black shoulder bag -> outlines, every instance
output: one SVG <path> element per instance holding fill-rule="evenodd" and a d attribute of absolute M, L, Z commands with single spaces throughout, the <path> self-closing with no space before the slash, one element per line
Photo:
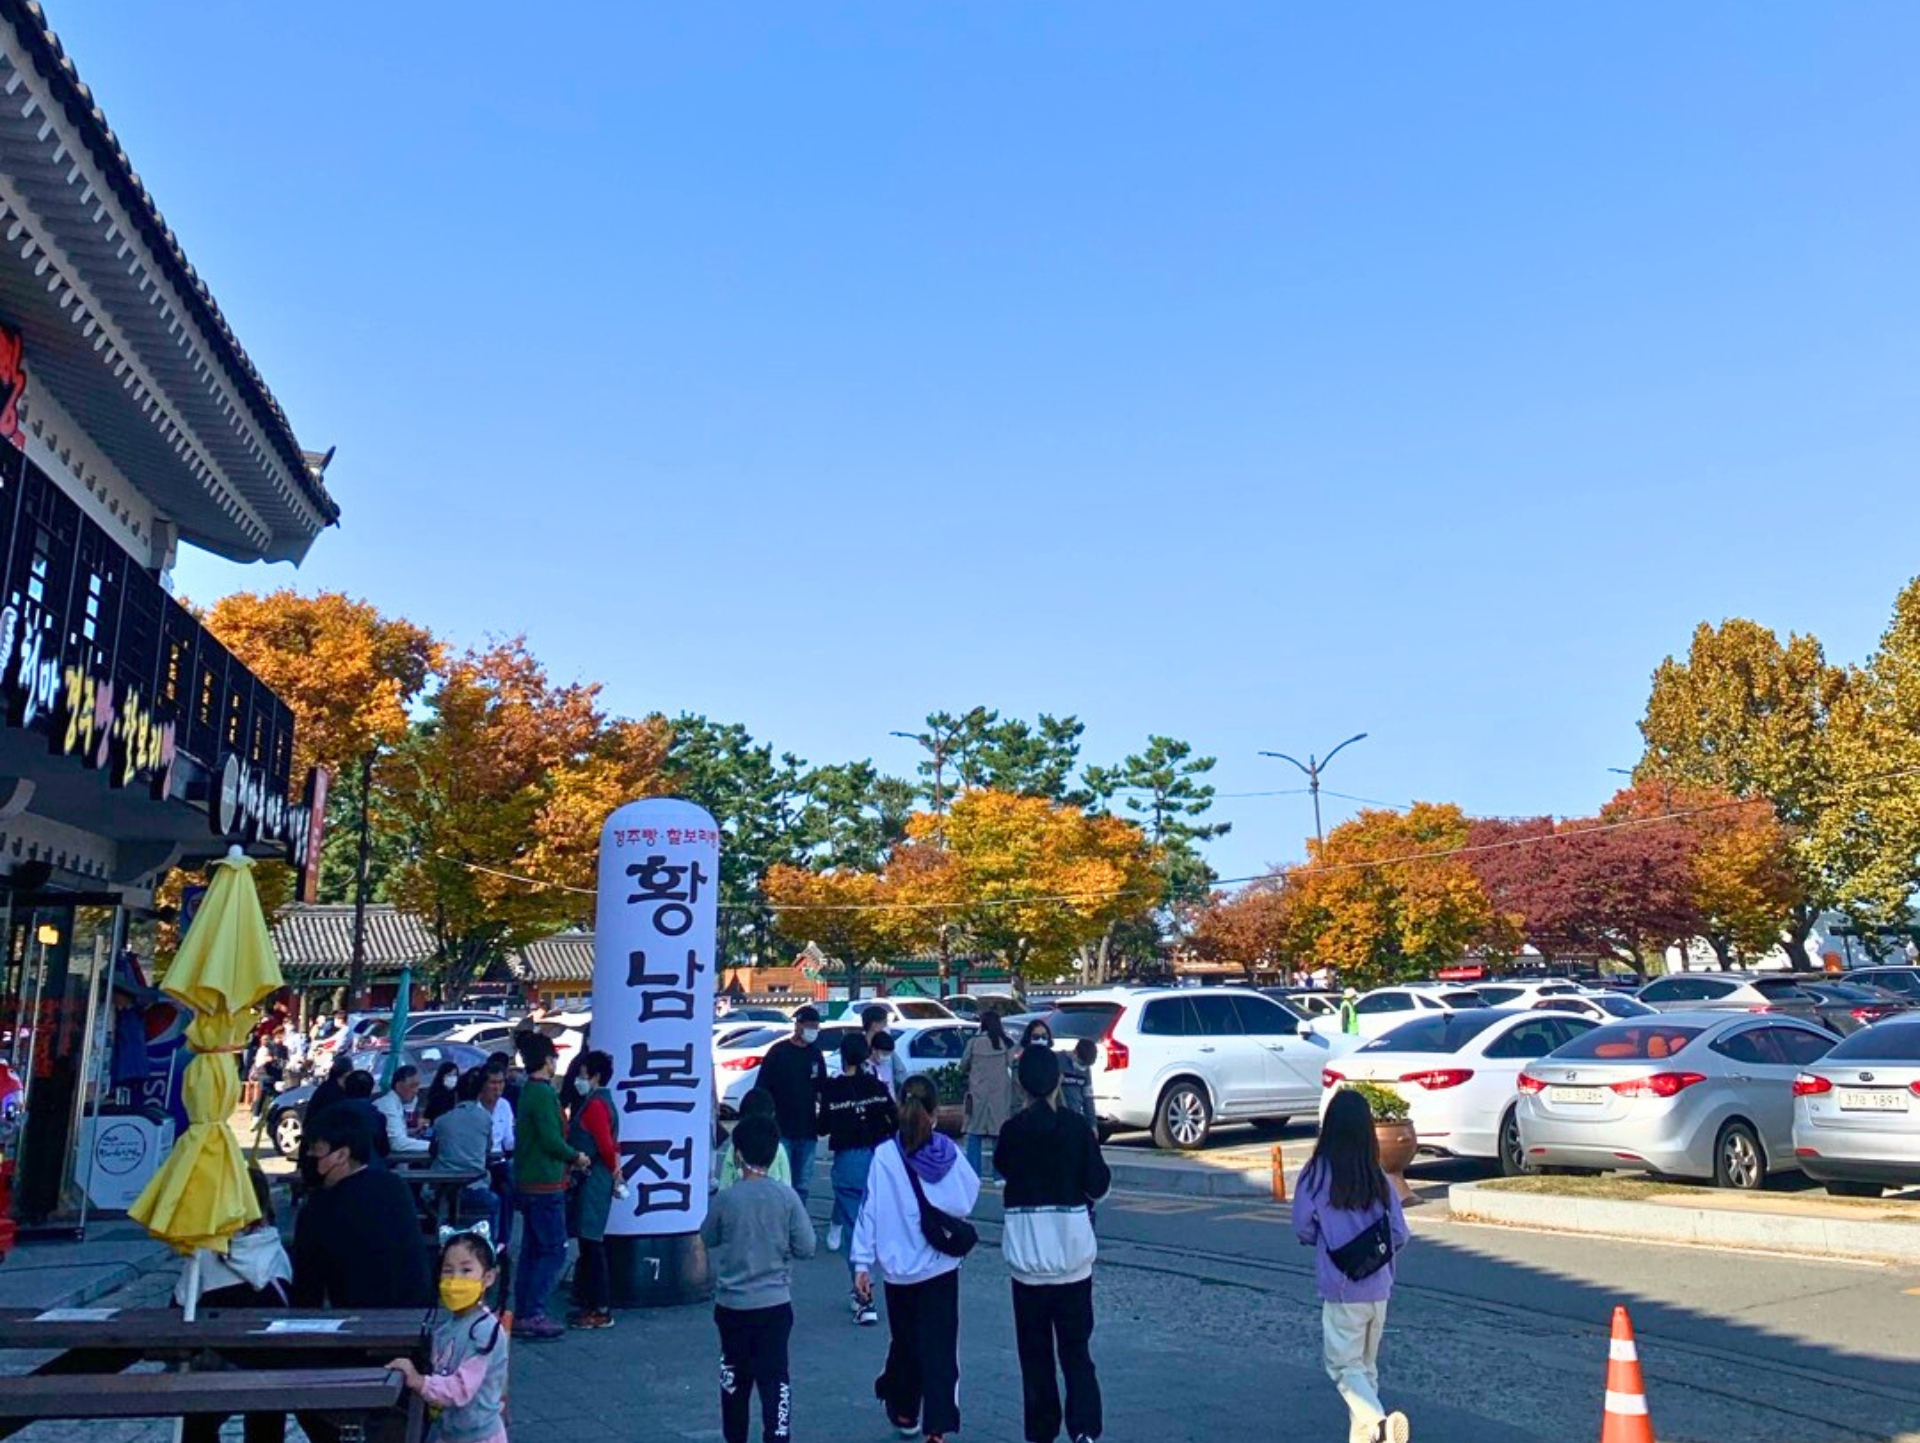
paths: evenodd
<path fill-rule="evenodd" d="M 979 1239 L 977 1230 L 966 1220 L 955 1217 L 931 1204 L 903 1148 L 897 1141 L 896 1147 L 918 1203 L 921 1229 L 928 1244 L 934 1251 L 949 1257 L 964 1258 L 974 1249 Z"/>
<path fill-rule="evenodd" d="M 1378 1272 L 1391 1261 L 1393 1254 L 1390 1211 L 1384 1211 L 1378 1219 L 1353 1238 L 1338 1247 L 1328 1249 L 1328 1257 L 1343 1275 L 1353 1281 L 1358 1282 Z"/>

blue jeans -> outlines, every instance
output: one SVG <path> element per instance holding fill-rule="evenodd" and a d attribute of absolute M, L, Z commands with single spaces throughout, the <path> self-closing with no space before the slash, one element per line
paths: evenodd
<path fill-rule="evenodd" d="M 812 1170 L 812 1164 L 817 1147 L 817 1138 L 782 1137 L 782 1145 L 786 1151 L 792 1176 L 792 1187 L 803 1203 L 808 1202 Z"/>
<path fill-rule="evenodd" d="M 546 1317 L 546 1301 L 557 1285 L 565 1266 L 567 1242 L 564 1193 L 559 1193 L 520 1194 L 518 1201 L 524 1224 L 517 1283 L 516 1312 L 522 1318 Z"/>
<path fill-rule="evenodd" d="M 967 1133 L 965 1141 L 965 1146 L 967 1159 L 977 1175 L 985 1180 L 986 1172 L 983 1157 L 987 1134 Z"/>
<path fill-rule="evenodd" d="M 457 1212 L 458 1220 L 465 1225 L 484 1220 L 488 1223 L 488 1235 L 497 1250 L 505 1246 L 501 1234 L 501 1210 L 499 1198 L 486 1183 L 473 1183 L 462 1189 Z"/>
<path fill-rule="evenodd" d="M 511 1241 L 515 1216 L 518 1210 L 513 1185 L 513 1172 L 511 1160 L 493 1163 L 489 1169 L 491 1187 L 499 1203 L 499 1229 L 495 1236 L 496 1253 L 504 1253 Z"/>
<path fill-rule="evenodd" d="M 874 1154 L 872 1148 L 857 1148 L 833 1153 L 830 1170 L 833 1199 L 831 1223 L 848 1231 L 849 1259 L 851 1252 L 851 1232 L 857 1222 L 865 1197 Z"/>

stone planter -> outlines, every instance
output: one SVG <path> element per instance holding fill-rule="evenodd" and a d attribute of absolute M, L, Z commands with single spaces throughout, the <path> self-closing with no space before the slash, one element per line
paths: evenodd
<path fill-rule="evenodd" d="M 1413 1125 L 1409 1120 L 1391 1121 L 1376 1120 L 1374 1126 L 1382 1170 L 1394 1186 L 1403 1204 L 1414 1200 L 1414 1196 L 1404 1177 L 1405 1168 L 1414 1160 L 1417 1148 L 1417 1136 Z"/>

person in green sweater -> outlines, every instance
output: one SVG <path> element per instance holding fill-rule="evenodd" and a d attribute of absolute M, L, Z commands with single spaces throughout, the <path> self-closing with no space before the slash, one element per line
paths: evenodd
<path fill-rule="evenodd" d="M 556 1053 L 552 1040 L 530 1031 L 517 1040 L 527 1078 L 515 1115 L 514 1177 L 516 1201 L 525 1222 L 519 1264 L 514 1337 L 526 1341 L 548 1341 L 564 1335 L 565 1328 L 546 1314 L 547 1301 L 563 1273 L 566 1255 L 566 1193 L 569 1170 L 586 1170 L 591 1160 L 567 1141 L 560 1105 L 553 1087 Z"/>

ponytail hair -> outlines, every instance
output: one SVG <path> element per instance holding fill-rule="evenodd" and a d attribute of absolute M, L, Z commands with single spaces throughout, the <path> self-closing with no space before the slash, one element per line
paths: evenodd
<path fill-rule="evenodd" d="M 931 1081 L 923 1075 L 909 1076 L 903 1087 L 898 1112 L 898 1142 L 906 1154 L 915 1153 L 927 1144 L 934 1134 L 938 1108 L 937 1094 Z"/>

